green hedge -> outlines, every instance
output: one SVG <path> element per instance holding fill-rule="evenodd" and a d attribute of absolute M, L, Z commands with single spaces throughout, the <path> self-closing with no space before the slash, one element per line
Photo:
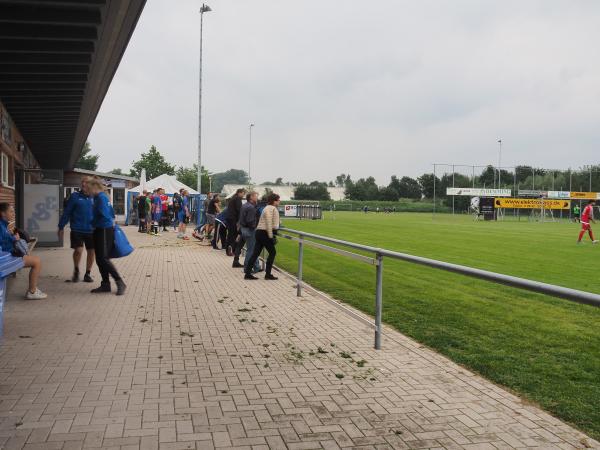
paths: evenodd
<path fill-rule="evenodd" d="M 337 201 L 320 201 L 319 203 L 324 211 L 330 210 L 334 204 L 336 211 L 360 211 L 365 205 L 368 206 L 370 211 L 375 211 L 378 206 L 382 210 L 385 208 L 396 208 L 396 212 L 423 212 L 430 213 L 433 209 L 433 201 L 427 199 L 421 200 L 401 199 L 397 202 L 391 201 L 355 201 L 351 200 Z M 441 201 L 437 201 L 437 206 L 436 211 L 441 212 L 450 212 L 451 208 L 443 205 Z M 299 200 L 285 201 L 281 204 L 295 204 L 310 203 Z"/>

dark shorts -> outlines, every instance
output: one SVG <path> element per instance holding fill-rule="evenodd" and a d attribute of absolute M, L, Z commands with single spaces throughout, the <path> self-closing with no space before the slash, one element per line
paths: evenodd
<path fill-rule="evenodd" d="M 74 249 L 79 248 L 85 246 L 86 250 L 94 249 L 94 241 L 92 233 L 83 233 L 75 231 L 71 231 L 70 236 L 71 248 Z"/>

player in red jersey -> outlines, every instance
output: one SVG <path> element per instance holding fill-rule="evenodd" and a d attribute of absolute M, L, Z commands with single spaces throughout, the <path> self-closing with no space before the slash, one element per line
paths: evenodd
<path fill-rule="evenodd" d="M 593 208 L 595 205 L 595 200 L 590 200 L 584 209 L 580 220 L 582 227 L 581 231 L 580 231 L 577 243 L 581 243 L 583 237 L 586 231 L 589 233 L 590 238 L 595 245 L 598 241 L 594 239 L 593 233 L 591 227 L 590 222 L 595 223 L 593 216 Z"/>

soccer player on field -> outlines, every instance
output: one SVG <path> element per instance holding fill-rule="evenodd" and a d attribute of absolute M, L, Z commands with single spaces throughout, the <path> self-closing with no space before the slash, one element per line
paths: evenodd
<path fill-rule="evenodd" d="M 589 233 L 590 238 L 594 244 L 598 243 L 598 240 L 595 240 L 593 234 L 590 223 L 590 221 L 595 223 L 593 216 L 593 208 L 595 204 L 595 200 L 589 200 L 581 215 L 580 221 L 582 226 L 577 243 L 581 243 L 583 237 L 586 231 Z"/>

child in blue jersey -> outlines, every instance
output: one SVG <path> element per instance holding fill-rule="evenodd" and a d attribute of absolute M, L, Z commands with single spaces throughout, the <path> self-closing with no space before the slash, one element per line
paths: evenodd
<path fill-rule="evenodd" d="M 94 238 L 96 261 L 102 277 L 102 281 L 100 287 L 92 290 L 91 293 L 102 293 L 111 292 L 110 276 L 114 279 L 117 287 L 116 295 L 124 295 L 126 286 L 119 273 L 116 268 L 110 260 L 114 245 L 114 212 L 104 186 L 100 180 L 94 178 L 88 181 L 88 186 L 90 194 L 94 198 L 93 216 Z"/>
<path fill-rule="evenodd" d="M 186 234 L 186 227 L 190 217 L 189 198 L 189 193 L 186 189 L 181 194 L 181 207 L 178 212 L 178 216 L 177 219 L 179 223 L 179 231 L 178 238 L 186 240 L 189 240 L 189 238 Z"/>
<path fill-rule="evenodd" d="M 152 210 L 153 218 L 152 231 L 154 235 L 158 235 L 159 226 L 161 222 L 162 218 L 162 203 L 161 199 L 162 189 L 158 188 L 155 192 L 152 198 Z"/>
<path fill-rule="evenodd" d="M 3 252 L 12 253 L 15 241 L 21 237 L 9 229 L 9 223 L 14 221 L 14 210 L 9 203 L 0 203 L 0 247 Z M 29 287 L 25 298 L 29 300 L 39 300 L 48 297 L 37 286 L 37 281 L 41 271 L 41 262 L 39 257 L 30 255 L 26 255 L 22 257 L 24 266 L 31 269 L 29 275 Z"/>

